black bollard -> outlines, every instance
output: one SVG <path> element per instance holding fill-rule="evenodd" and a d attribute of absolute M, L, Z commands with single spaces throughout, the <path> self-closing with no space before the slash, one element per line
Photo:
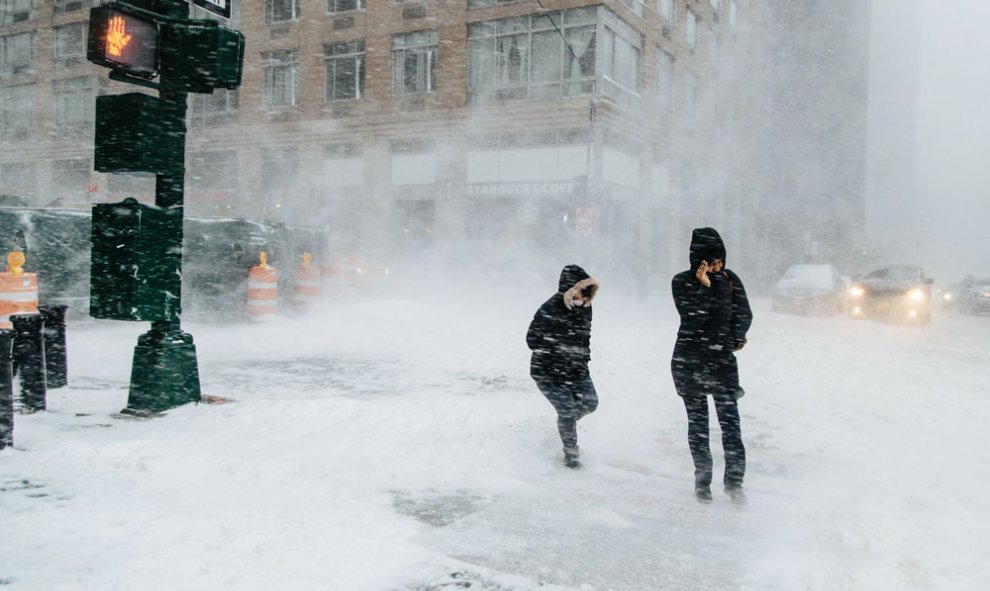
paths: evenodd
<path fill-rule="evenodd" d="M 13 350 L 14 361 L 20 376 L 22 412 L 34 412 L 46 410 L 46 401 L 47 387 L 45 371 L 44 328 L 44 317 L 39 314 L 10 315 L 10 320 L 13 325 L 15 334 Z"/>
<path fill-rule="evenodd" d="M 0 451 L 8 446 L 13 446 L 13 423 L 14 419 L 13 392 L 12 348 L 14 337 L 14 332 L 10 330 L 0 329 Z"/>
<path fill-rule="evenodd" d="M 52 389 L 63 387 L 67 385 L 66 323 L 65 321 L 66 305 L 45 305 L 38 308 L 44 318 L 44 332 L 45 368 L 47 388 Z"/>

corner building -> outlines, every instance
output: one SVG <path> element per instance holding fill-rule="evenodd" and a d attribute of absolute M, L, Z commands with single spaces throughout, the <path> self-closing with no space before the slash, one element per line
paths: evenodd
<path fill-rule="evenodd" d="M 746 197 L 762 190 L 751 160 L 766 113 L 758 81 L 763 40 L 756 35 L 765 17 L 753 0 L 604 0 L 521 0 L 235 0 L 231 27 L 242 31 L 248 39 L 242 88 L 190 97 L 186 171 L 186 206 L 188 215 L 238 217 L 328 227 L 337 250 L 383 256 L 434 249 L 511 264 L 513 253 L 622 262 L 631 275 L 645 269 L 664 275 L 681 268 L 691 225 L 714 224 L 738 244 L 752 239 Z M 153 202 L 153 179 L 145 175 L 103 175 L 91 171 L 93 102 L 98 94 L 139 90 L 107 81 L 106 70 L 85 62 L 84 26 L 92 0 L 0 0 L 3 64 L 0 157 L 0 184 L 29 204 L 77 207 L 133 196 Z M 66 27 L 81 28 L 83 44 L 61 40 Z M 25 34 L 32 35 L 30 57 L 24 57 Z M 193 7 L 192 17 L 209 16 Z"/>

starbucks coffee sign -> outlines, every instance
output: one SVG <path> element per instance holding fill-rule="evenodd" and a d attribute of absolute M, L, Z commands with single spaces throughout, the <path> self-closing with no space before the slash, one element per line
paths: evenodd
<path fill-rule="evenodd" d="M 518 183 L 472 183 L 466 185 L 466 197 L 541 197 L 568 196 L 576 194 L 583 183 L 573 182 L 520 182 Z"/>

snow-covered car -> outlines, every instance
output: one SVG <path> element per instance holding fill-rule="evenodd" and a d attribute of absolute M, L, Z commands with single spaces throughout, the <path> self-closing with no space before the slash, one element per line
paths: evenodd
<path fill-rule="evenodd" d="M 974 276 L 970 275 L 965 277 L 960 287 L 957 306 L 960 311 L 969 314 L 975 314 L 990 313 L 990 276 Z"/>
<path fill-rule="evenodd" d="M 846 281 L 836 268 L 829 264 L 800 264 L 791 266 L 773 288 L 771 304 L 773 311 L 806 314 L 837 315 L 845 312 L 848 286 Z"/>
<path fill-rule="evenodd" d="M 889 266 L 876 269 L 854 280 L 849 290 L 849 316 L 855 318 L 875 318 L 908 322 L 926 323 L 930 321 L 932 305 L 932 289 L 933 279 L 926 276 L 920 267 L 912 266 Z"/>

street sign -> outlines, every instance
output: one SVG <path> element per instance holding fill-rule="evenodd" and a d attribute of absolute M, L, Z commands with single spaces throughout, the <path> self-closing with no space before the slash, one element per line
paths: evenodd
<path fill-rule="evenodd" d="M 143 78 L 154 78 L 158 72 L 159 26 L 154 20 L 113 4 L 91 8 L 90 25 L 87 49 L 87 58 L 91 62 Z"/>
<path fill-rule="evenodd" d="M 229 19 L 231 15 L 231 4 L 232 0 L 192 0 L 192 3 L 206 10 L 224 18 Z"/>

